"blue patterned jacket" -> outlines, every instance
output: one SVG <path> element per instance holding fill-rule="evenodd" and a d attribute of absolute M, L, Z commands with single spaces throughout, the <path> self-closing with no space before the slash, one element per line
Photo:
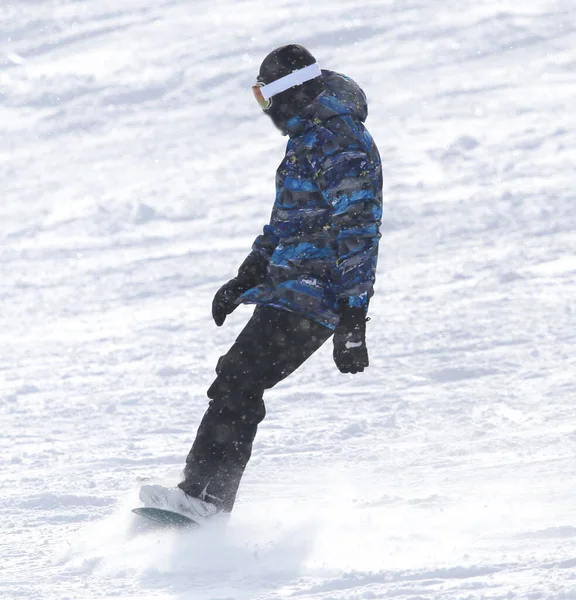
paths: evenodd
<path fill-rule="evenodd" d="M 322 71 L 327 89 L 298 116 L 290 119 L 287 127 L 289 138 L 285 156 L 276 173 L 276 197 L 270 222 L 254 243 L 251 254 L 247 260 L 260 263 L 262 276 L 259 284 L 244 293 L 237 302 L 274 306 L 304 315 L 333 329 L 338 324 L 338 305 L 343 302 L 367 309 L 369 300 L 373 293 L 382 207 L 382 173 L 380 157 L 375 143 L 363 124 L 367 116 L 366 95 L 355 82 L 346 76 L 328 71 Z"/>

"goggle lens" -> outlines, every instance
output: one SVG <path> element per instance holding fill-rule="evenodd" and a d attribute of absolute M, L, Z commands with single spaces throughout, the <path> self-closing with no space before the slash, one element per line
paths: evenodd
<path fill-rule="evenodd" d="M 252 86 L 252 90 L 255 98 L 262 110 L 267 110 L 271 105 L 271 101 L 264 98 L 261 88 L 264 84 L 262 83 L 258 83 Z"/>

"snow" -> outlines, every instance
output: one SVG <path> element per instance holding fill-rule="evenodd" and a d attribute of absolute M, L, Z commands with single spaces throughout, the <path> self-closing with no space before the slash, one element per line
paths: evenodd
<path fill-rule="evenodd" d="M 576 597 L 576 515 L 574 486 L 576 438 L 576 194 L 573 187 L 576 158 L 576 4 L 571 0 L 398 1 L 326 2 L 199 0 L 193 2 L 30 0 L 0 6 L 0 464 L 0 598 L 259 600 L 285 598 L 336 600 L 399 598 L 409 600 L 522 599 L 563 600 Z M 322 66 L 347 73 L 364 86 L 371 104 L 368 125 L 380 147 L 385 169 L 385 211 L 377 287 L 368 330 L 371 366 L 363 375 L 342 376 L 332 363 L 330 343 L 292 377 L 267 394 L 267 411 L 230 523 L 194 533 L 138 532 L 131 513 L 142 480 L 175 483 L 204 409 L 217 358 L 226 351 L 251 312 L 243 306 L 218 330 L 209 319 L 212 295 L 235 271 L 270 214 L 275 174 L 285 143 L 258 109 L 249 90 L 262 57 L 275 46 L 294 41 L 309 46 Z"/>

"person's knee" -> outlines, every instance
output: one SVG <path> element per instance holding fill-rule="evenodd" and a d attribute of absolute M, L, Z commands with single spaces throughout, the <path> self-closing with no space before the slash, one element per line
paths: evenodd
<path fill-rule="evenodd" d="M 266 414 L 265 405 L 263 399 L 263 390 L 252 389 L 248 386 L 239 385 L 234 382 L 227 382 L 218 377 L 208 390 L 207 395 L 211 399 L 208 411 L 219 417 L 218 421 L 223 425 L 219 437 L 229 435 L 228 431 L 231 426 L 238 427 L 256 425 L 264 419 Z"/>

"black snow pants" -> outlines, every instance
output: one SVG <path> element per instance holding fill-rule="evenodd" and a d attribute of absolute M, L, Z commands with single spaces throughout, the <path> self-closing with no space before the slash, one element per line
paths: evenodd
<path fill-rule="evenodd" d="M 252 447 L 258 425 L 264 418 L 266 413 L 263 398 L 264 391 L 271 388 L 292 373 L 314 353 L 333 334 L 330 329 L 309 319 L 287 311 L 271 307 L 257 306 L 253 315 L 228 352 L 220 358 L 216 369 L 217 377 L 207 392 L 210 399 L 209 406 L 200 424 L 195 441 L 187 457 L 183 480 L 178 486 L 192 496 L 201 498 L 214 503 L 227 513 L 232 510 L 242 475 L 251 455 Z"/>

